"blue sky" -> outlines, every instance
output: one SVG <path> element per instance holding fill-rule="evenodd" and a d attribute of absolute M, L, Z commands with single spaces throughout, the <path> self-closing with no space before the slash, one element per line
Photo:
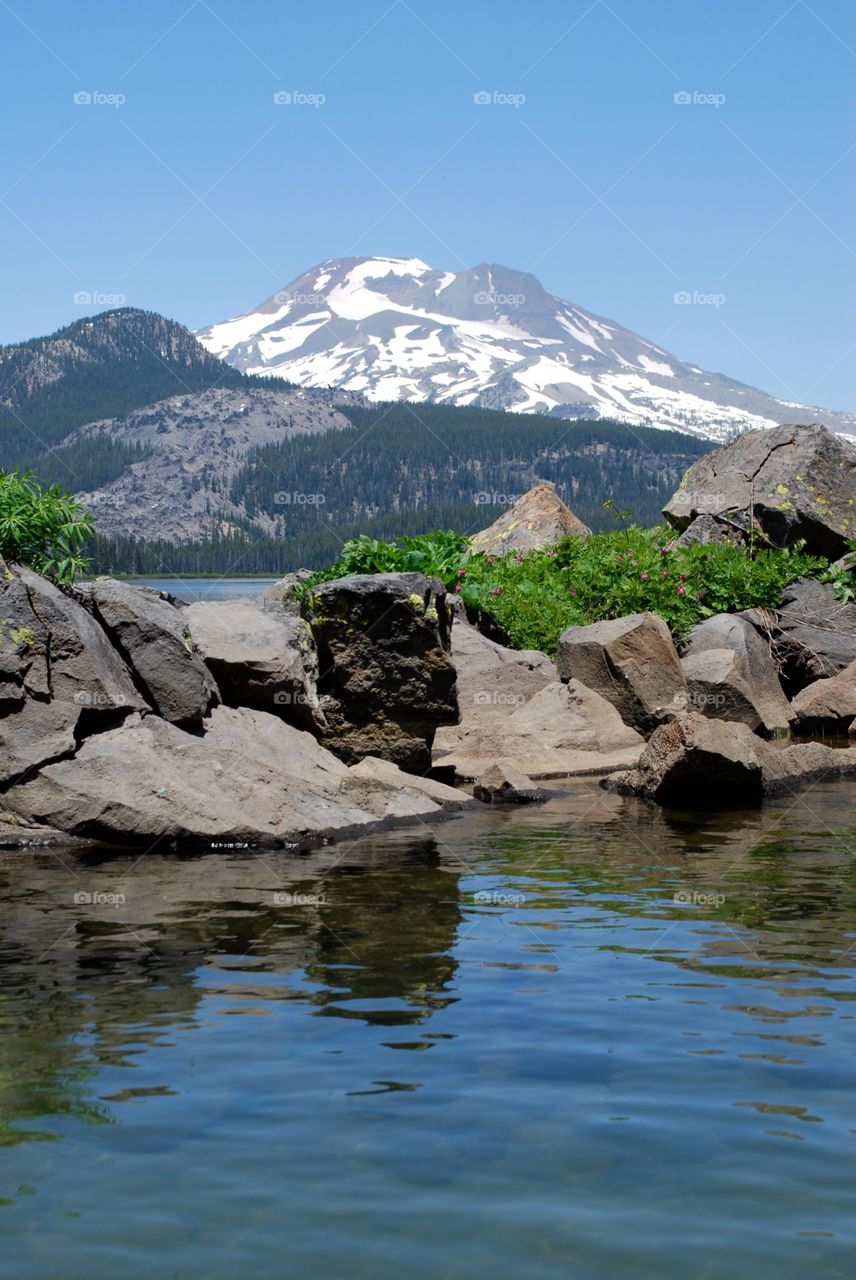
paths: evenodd
<path fill-rule="evenodd" d="M 856 8 L 846 0 L 499 0 L 149 0 L 145 5 L 93 0 L 0 0 L 0 43 L 3 49 L 2 316 L 0 342 L 46 333 L 119 297 L 198 327 L 245 311 L 322 259 L 354 253 L 415 256 L 452 271 L 485 260 L 535 272 L 548 289 L 638 332 L 682 357 L 791 399 L 854 409 L 853 85 L 856 80 Z M 300 99 L 278 106 L 277 91 Z"/>

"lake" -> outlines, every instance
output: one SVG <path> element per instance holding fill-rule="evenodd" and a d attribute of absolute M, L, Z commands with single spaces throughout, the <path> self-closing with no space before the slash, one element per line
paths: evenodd
<path fill-rule="evenodd" d="M 140 577 L 127 580 L 134 585 L 169 592 L 189 602 L 201 600 L 228 600 L 243 597 L 248 597 L 260 594 L 280 579 L 275 577 L 211 578 L 198 578 L 174 575 L 161 577 Z"/>
<path fill-rule="evenodd" d="M 615 1280 L 776 1280 L 851 1276 L 854 1240 L 856 933 L 856 786 L 824 783 L 746 813 L 696 816 L 658 811 L 582 780 L 544 806 L 466 813 L 452 820 L 333 845 L 307 856 L 227 850 L 195 857 L 63 850 L 0 853 L 0 1237 L 0 1275 L 20 1280 L 277 1277 L 322 1280 Z"/>

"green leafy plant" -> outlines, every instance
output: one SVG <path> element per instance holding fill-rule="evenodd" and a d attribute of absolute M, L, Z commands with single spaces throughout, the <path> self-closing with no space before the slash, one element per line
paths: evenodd
<path fill-rule="evenodd" d="M 91 516 L 83 511 L 78 501 L 58 485 L 42 487 L 29 472 L 12 471 L 8 473 L 0 471 L 0 556 L 5 560 L 19 562 L 63 585 L 71 584 L 87 567 L 87 560 L 81 553 L 92 531 Z"/>
<path fill-rule="evenodd" d="M 820 575 L 821 581 L 833 585 L 836 597 L 841 603 L 849 603 L 856 600 L 856 540 L 852 540 L 848 542 L 849 554 L 843 560 L 829 566 L 825 573 Z"/>
<path fill-rule="evenodd" d="M 318 571 L 302 588 L 300 594 L 316 583 L 354 574 L 370 574 L 388 572 L 418 572 L 439 578 L 449 587 L 456 581 L 456 572 L 461 563 L 466 545 L 466 537 L 450 531 L 442 531 L 430 534 L 399 538 L 389 543 L 363 535 L 344 544 L 338 560 L 326 569 Z"/>

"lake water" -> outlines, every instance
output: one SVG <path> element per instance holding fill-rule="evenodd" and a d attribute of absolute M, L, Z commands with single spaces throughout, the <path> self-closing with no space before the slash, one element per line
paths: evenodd
<path fill-rule="evenodd" d="M 199 578 L 177 576 L 159 577 L 140 577 L 128 580 L 135 585 L 169 592 L 187 601 L 208 600 L 226 600 L 256 595 L 261 593 L 279 579 L 274 577 L 226 578 Z"/>
<path fill-rule="evenodd" d="M 694 817 L 607 795 L 587 780 L 547 806 L 463 815 L 455 820 L 331 846 L 305 857 L 229 850 L 198 857 L 31 852 L 0 854 L 0 1274 L 19 1280 L 270 1277 L 321 1280 L 655 1280 L 810 1280 L 853 1275 L 856 997 L 856 787 L 826 783 L 745 814 Z"/>

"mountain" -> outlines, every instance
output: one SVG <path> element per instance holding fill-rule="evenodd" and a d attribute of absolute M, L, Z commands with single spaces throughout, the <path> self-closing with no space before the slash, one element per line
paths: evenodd
<path fill-rule="evenodd" d="M 460 273 L 437 271 L 418 259 L 348 257 L 329 260 L 302 275 L 252 311 L 202 330 L 196 335 L 208 351 L 245 373 L 283 376 L 300 385 L 336 387 L 363 393 L 369 401 L 424 401 L 504 409 L 569 418 L 603 418 L 678 430 L 721 442 L 744 429 L 797 421 L 822 421 L 836 431 L 856 433 L 856 415 L 793 404 L 685 362 L 621 326 L 547 292 L 533 275 L 486 263 Z"/>
<path fill-rule="evenodd" d="M 241 388 L 254 381 L 211 356 L 186 327 L 157 314 L 128 307 L 79 320 L 47 336 L 0 348 L 0 466 L 27 465 L 78 426 L 94 420 L 114 416 L 182 392 L 191 393 L 215 386 Z"/>

